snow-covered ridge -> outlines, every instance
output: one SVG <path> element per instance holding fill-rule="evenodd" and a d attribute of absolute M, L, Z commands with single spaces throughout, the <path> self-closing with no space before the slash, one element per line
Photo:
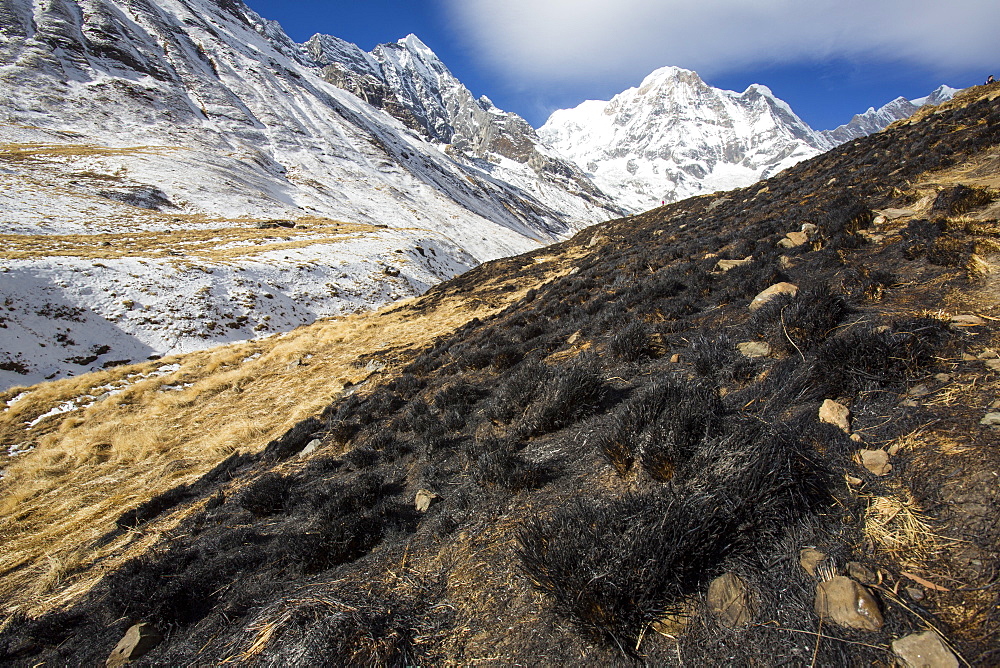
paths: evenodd
<path fill-rule="evenodd" d="M 620 204 L 637 211 L 689 196 L 742 186 L 775 173 L 796 162 L 815 155 L 832 145 L 796 116 L 788 105 L 775 97 L 766 86 L 752 85 L 741 93 L 709 87 L 695 72 L 676 67 L 665 67 L 650 73 L 637 88 L 631 88 L 606 101 L 588 101 L 573 109 L 555 111 L 539 131 L 539 137 L 578 163 L 601 189 L 613 195 Z"/>
<path fill-rule="evenodd" d="M 871 107 L 863 113 L 855 115 L 851 121 L 832 130 L 823 131 L 822 134 L 835 144 L 843 143 L 852 139 L 869 135 L 882 130 L 895 121 L 907 118 L 917 111 L 921 106 L 940 104 L 951 99 L 960 90 L 948 86 L 942 85 L 926 96 L 911 100 L 899 97 L 877 109 Z"/>
<path fill-rule="evenodd" d="M 329 64 L 236 0 L 0 0 L 0 232 L 25 235 L 24 250 L 0 250 L 0 305 L 6 303 L 0 335 L 0 387 L 291 328 L 316 318 L 367 308 L 413 294 L 485 260 L 517 253 L 559 240 L 586 225 L 619 215 L 619 210 L 576 169 L 539 145 L 524 122 L 524 151 L 512 150 L 497 136 L 520 120 L 478 100 L 470 104 L 443 64 L 415 37 L 384 47 L 380 61 L 343 42 L 338 48 L 357 77 L 392 74 L 393 96 L 427 112 L 427 124 L 415 124 L 390 108 L 328 81 Z M 330 242 L 309 237 L 309 224 L 284 233 L 294 251 L 204 256 L 190 275 L 177 270 L 174 244 L 211 229 L 219 230 L 219 248 L 269 220 L 302 221 L 306 219 L 366 226 L 363 234 Z M 153 239 L 133 254 L 95 259 L 86 246 L 127 247 L 133 235 L 167 232 L 178 236 Z M 487 119 L 482 133 L 464 129 L 474 118 Z"/>
<path fill-rule="evenodd" d="M 690 196 L 749 185 L 846 141 L 881 130 L 897 119 L 908 117 L 922 104 L 936 104 L 951 98 L 956 89 L 943 86 L 924 98 L 909 101 L 902 98 L 857 116 L 850 123 L 830 131 L 817 132 L 800 119 L 789 106 L 764 85 L 752 84 L 743 93 L 710 87 L 695 72 L 676 67 L 663 67 L 649 74 L 639 86 L 625 90 L 607 101 L 589 100 L 574 108 L 555 111 L 537 133 L 543 140 L 577 163 L 601 190 L 612 195 L 619 204 L 635 212 Z"/>

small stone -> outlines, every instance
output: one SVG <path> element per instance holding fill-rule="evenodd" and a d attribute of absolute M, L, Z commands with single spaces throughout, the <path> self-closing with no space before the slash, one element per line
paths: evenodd
<path fill-rule="evenodd" d="M 996 400 L 990 404 L 989 408 L 994 409 L 1000 409 L 1000 399 L 999 399 L 997 400 Z"/>
<path fill-rule="evenodd" d="M 771 351 L 770 345 L 768 343 L 759 341 L 737 343 L 737 350 L 746 357 L 753 358 L 765 357 L 769 355 Z"/>
<path fill-rule="evenodd" d="M 863 441 L 863 439 L 861 435 L 857 433 L 854 433 L 850 435 L 851 442 L 852 441 L 858 443 L 864 442 Z"/>
<path fill-rule="evenodd" d="M 884 215 L 881 214 L 876 216 L 873 220 L 873 225 L 881 225 L 886 223 L 889 219 Z"/>
<path fill-rule="evenodd" d="M 421 489 L 416 493 L 415 500 L 415 508 L 417 511 L 422 513 L 427 511 L 433 501 L 440 497 L 432 491 L 425 489 Z"/>
<path fill-rule="evenodd" d="M 902 447 L 901 443 L 898 442 L 891 445 L 887 450 L 890 456 L 894 456 L 898 454 Z"/>
<path fill-rule="evenodd" d="M 809 222 L 807 222 L 802 224 L 800 229 L 802 233 L 811 234 L 815 233 L 818 229 L 816 225 Z"/>
<path fill-rule="evenodd" d="M 780 268 L 785 270 L 790 269 L 795 266 L 795 262 L 792 258 L 788 256 L 783 255 L 779 257 L 778 262 Z"/>
<path fill-rule="evenodd" d="M 684 609 L 679 612 L 673 613 L 668 613 L 650 625 L 650 629 L 655 632 L 670 638 L 675 638 L 681 634 L 692 621 L 693 615 L 690 610 Z"/>
<path fill-rule="evenodd" d="M 725 259 L 719 260 L 716 266 L 716 270 L 724 273 L 731 269 L 748 263 L 752 261 L 752 255 L 739 260 L 729 260 Z"/>
<path fill-rule="evenodd" d="M 961 357 L 962 361 L 977 361 L 978 357 L 974 355 L 967 353 L 963 353 Z"/>
<path fill-rule="evenodd" d="M 847 564 L 847 574 L 853 579 L 863 584 L 874 584 L 877 580 L 877 575 L 870 569 L 861 563 L 852 561 Z"/>
<path fill-rule="evenodd" d="M 913 399 L 907 399 L 902 401 L 901 401 L 899 405 L 905 407 L 917 407 L 921 404 Z"/>
<path fill-rule="evenodd" d="M 749 304 L 749 310 L 754 311 L 760 308 L 774 297 L 781 294 L 787 294 L 793 296 L 797 295 L 799 289 L 793 284 L 785 282 L 780 282 L 769 287 L 758 294 Z"/>
<path fill-rule="evenodd" d="M 978 359 L 983 360 L 987 360 L 1000 358 L 1000 354 L 996 351 L 992 349 L 987 349 L 978 355 Z"/>
<path fill-rule="evenodd" d="M 313 439 L 299 452 L 298 457 L 303 458 L 311 454 L 317 450 L 322 443 L 321 439 Z"/>
<path fill-rule="evenodd" d="M 116 668 L 139 658 L 148 652 L 161 642 L 163 637 L 153 625 L 146 623 L 139 623 L 130 627 L 124 636 L 118 643 L 107 659 L 106 666 Z"/>
<path fill-rule="evenodd" d="M 852 486 L 859 486 L 863 484 L 863 480 L 859 478 L 852 476 L 848 475 L 846 478 L 847 483 Z"/>
<path fill-rule="evenodd" d="M 910 635 L 892 642 L 892 649 L 904 668 L 958 668 L 959 662 L 953 653 L 944 643 L 938 634 L 931 629 L 922 633 Z"/>
<path fill-rule="evenodd" d="M 800 551 L 799 559 L 801 567 L 811 576 L 816 576 L 818 566 L 827 559 L 827 554 L 814 548 L 805 548 Z"/>
<path fill-rule="evenodd" d="M 955 327 L 968 327 L 985 325 L 985 321 L 980 317 L 973 315 L 955 315 L 950 318 L 951 324 Z"/>
<path fill-rule="evenodd" d="M 931 389 L 926 385 L 922 384 L 911 388 L 908 391 L 908 395 L 916 397 L 921 397 L 929 395 L 931 393 Z"/>
<path fill-rule="evenodd" d="M 985 415 L 984 419 L 981 419 L 980 424 L 986 426 L 1000 426 L 1000 412 L 992 412 Z"/>
<path fill-rule="evenodd" d="M 883 618 L 874 599 L 865 587 L 850 578 L 843 576 L 836 576 L 829 580 L 821 582 L 817 586 L 815 604 L 816 614 L 821 618 L 841 626 L 868 631 L 876 631 L 883 626 Z"/>
<path fill-rule="evenodd" d="M 785 238 L 792 243 L 792 247 L 797 247 L 803 245 L 808 242 L 809 238 L 807 233 L 803 232 L 788 232 Z"/>
<path fill-rule="evenodd" d="M 858 451 L 857 458 L 859 463 L 876 476 L 884 476 L 889 474 L 892 470 L 892 466 L 889 462 L 890 458 L 888 452 L 880 449 L 874 450 L 865 450 Z"/>
<path fill-rule="evenodd" d="M 708 607 L 720 620 L 726 627 L 733 628 L 744 626 L 751 621 L 752 616 L 747 585 L 738 575 L 727 573 L 711 581 L 708 592 Z"/>
<path fill-rule="evenodd" d="M 914 601 L 920 601 L 924 599 L 926 595 L 924 590 L 922 588 L 915 586 L 909 586 L 904 588 L 908 596 Z"/>
<path fill-rule="evenodd" d="M 1000 359 L 990 359 L 985 362 L 985 366 L 989 369 L 1000 372 Z"/>
<path fill-rule="evenodd" d="M 838 427 L 846 433 L 850 433 L 850 424 L 849 420 L 850 412 L 847 407 L 833 400 L 828 399 L 824 401 L 819 410 L 819 421 L 830 424 Z"/>
<path fill-rule="evenodd" d="M 670 358 L 670 362 L 675 364 L 680 362 L 682 356 L 678 353 L 674 353 Z"/>
<path fill-rule="evenodd" d="M 939 382 L 945 383 L 950 382 L 952 378 L 951 374 L 943 373 L 935 374 L 934 378 Z"/>
<path fill-rule="evenodd" d="M 711 259 L 719 257 L 717 253 L 706 253 L 704 257 L 704 259 Z"/>
<path fill-rule="evenodd" d="M 401 273 L 399 268 L 391 266 L 386 266 L 383 270 L 384 274 L 391 277 L 398 277 Z"/>
<path fill-rule="evenodd" d="M 579 339 L 582 331 L 578 330 L 572 334 L 567 340 L 567 344 L 572 345 L 576 343 Z"/>

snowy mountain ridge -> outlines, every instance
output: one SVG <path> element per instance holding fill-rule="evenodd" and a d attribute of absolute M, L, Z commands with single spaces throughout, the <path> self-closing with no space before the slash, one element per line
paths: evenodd
<path fill-rule="evenodd" d="M 353 77 L 395 75 L 391 83 L 411 106 L 428 93 L 451 103 L 423 105 L 429 122 L 417 125 L 328 81 L 329 51 L 324 61 L 236 0 L 0 0 L 0 231 L 17 236 L 0 255 L 0 304 L 7 304 L 0 326 L 0 386 L 28 383 L 129 361 L 283 331 L 315 319 L 369 308 L 422 291 L 485 260 L 536 248 L 622 212 L 572 166 L 539 145 L 525 122 L 518 153 L 495 137 L 521 119 L 476 103 L 420 41 L 412 37 L 380 50 L 382 62 L 342 43 Z M 473 123 L 448 116 L 465 108 L 464 117 L 482 123 L 483 132 L 448 130 Z M 466 143 L 449 145 L 449 132 Z"/>
<path fill-rule="evenodd" d="M 894 120 L 907 117 L 922 104 L 936 104 L 950 98 L 955 90 L 944 85 L 926 98 L 910 101 L 899 99 L 877 110 L 872 109 L 836 130 L 817 132 L 799 118 L 788 104 L 776 97 L 768 87 L 754 83 L 741 93 L 709 87 L 695 72 L 677 67 L 663 67 L 649 74 L 638 87 L 626 89 L 608 101 L 589 100 L 572 109 L 556 110 L 538 132 L 540 138 L 577 163 L 599 188 L 613 196 L 620 205 L 637 212 L 694 195 L 745 186 L 851 139 L 881 130 Z"/>

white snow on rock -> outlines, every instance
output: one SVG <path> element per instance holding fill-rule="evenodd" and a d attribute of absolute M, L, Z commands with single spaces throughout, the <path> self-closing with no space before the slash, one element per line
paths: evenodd
<path fill-rule="evenodd" d="M 901 98 L 877 110 L 872 109 L 835 130 L 816 132 L 765 86 L 754 83 L 741 93 L 712 88 L 694 72 L 676 67 L 664 67 L 648 75 L 637 88 L 631 88 L 606 101 L 589 100 L 574 108 L 555 111 L 538 132 L 541 139 L 578 164 L 593 182 L 628 210 L 639 211 L 692 196 L 746 186 L 851 139 L 879 131 L 893 121 L 910 116 L 921 104 L 937 104 L 950 98 L 957 90 L 943 85 L 927 97 L 909 101 Z"/>
<path fill-rule="evenodd" d="M 330 37 L 322 60 L 236 0 L 0 0 L 0 234 L 13 235 L 0 253 L 0 389 L 116 364 L 284 331 L 319 318 L 368 309 L 414 294 L 488 259 L 519 253 L 565 238 L 582 227 L 622 213 L 579 170 L 544 147 L 524 120 L 473 99 L 426 46 L 412 36 L 370 54 Z M 331 67 L 339 62 L 357 75 L 390 82 L 396 105 L 373 105 L 347 87 L 331 82 Z M 432 113 L 424 125 L 397 111 L 403 103 Z M 516 140 L 497 137 L 509 128 L 520 129 Z M 336 220 L 354 228 L 335 234 Z M 248 233 L 275 220 L 278 227 Z"/>
<path fill-rule="evenodd" d="M 637 88 L 631 88 L 606 101 L 588 101 L 573 109 L 555 111 L 538 133 L 542 139 L 579 164 L 598 187 L 612 195 L 619 203 L 635 212 L 695 195 L 743 186 L 776 173 L 797 162 L 826 150 L 832 145 L 801 120 L 764 85 L 752 85 L 742 93 L 717 89 L 706 84 L 695 72 L 676 67 L 665 67 L 650 73 Z"/>

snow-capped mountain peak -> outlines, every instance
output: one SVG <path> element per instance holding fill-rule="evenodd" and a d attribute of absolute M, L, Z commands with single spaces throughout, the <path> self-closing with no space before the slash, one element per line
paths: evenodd
<path fill-rule="evenodd" d="M 555 111 L 538 133 L 542 139 L 578 163 L 602 190 L 613 195 L 619 203 L 635 211 L 696 194 L 744 185 L 774 173 L 799 160 L 819 153 L 830 144 L 797 117 L 788 105 L 774 96 L 768 87 L 756 83 L 741 93 L 713 88 L 692 71 L 672 66 L 655 70 L 635 88 L 629 88 L 608 101 L 587 101 L 572 109 Z"/>

